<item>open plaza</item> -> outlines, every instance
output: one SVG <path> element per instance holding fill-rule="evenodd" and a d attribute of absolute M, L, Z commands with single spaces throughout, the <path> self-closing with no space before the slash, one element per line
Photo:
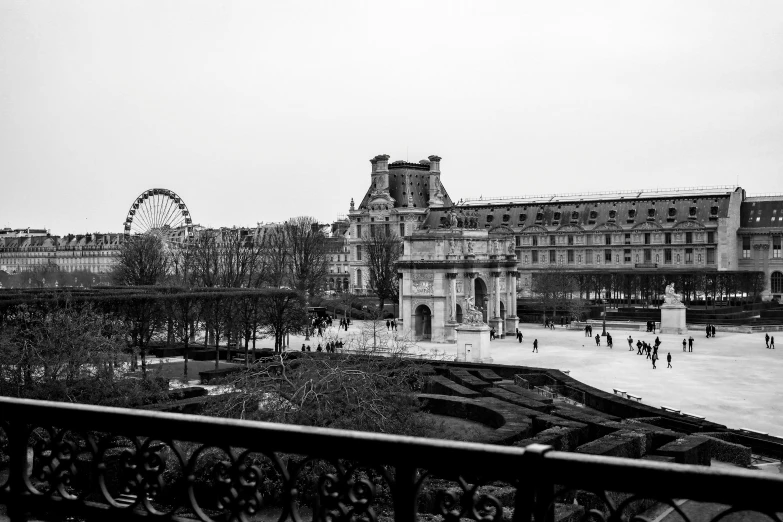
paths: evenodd
<path fill-rule="evenodd" d="M 657 408 L 662 406 L 696 415 L 731 428 L 746 428 L 783 437 L 783 391 L 778 380 L 783 373 L 783 349 L 766 349 L 764 334 L 718 333 L 715 338 L 706 338 L 704 330 L 689 330 L 687 337 L 694 337 L 693 352 L 682 352 L 683 336 L 622 330 L 610 331 L 615 345 L 609 349 L 603 336 L 600 347 L 578 327 L 547 329 L 540 325 L 524 323 L 519 326 L 523 334 L 522 344 L 512 337 L 491 340 L 491 355 L 493 363 L 565 370 L 573 378 L 595 388 L 612 393 L 616 388 L 641 397 L 642 402 Z M 453 361 L 457 354 L 457 344 L 418 341 L 411 352 L 424 357 Z M 653 344 L 657 336 L 661 339 L 656 370 L 645 355 L 637 355 L 636 341 L 641 340 Z M 326 339 L 336 337 L 346 340 L 361 333 L 364 322 L 355 320 L 346 332 L 333 327 L 325 332 Z M 291 349 L 297 349 L 304 342 L 314 350 L 323 338 L 313 337 L 307 341 L 302 337 L 291 337 Z M 666 354 L 671 352 L 673 368 L 667 369 Z M 532 353 L 533 339 L 538 339 L 539 353 Z M 631 334 L 635 348 L 629 352 L 627 339 Z M 783 342 L 783 332 L 778 338 Z"/>

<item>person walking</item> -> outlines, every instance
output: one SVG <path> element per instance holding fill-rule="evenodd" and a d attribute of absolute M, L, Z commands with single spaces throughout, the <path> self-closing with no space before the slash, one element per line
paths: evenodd
<path fill-rule="evenodd" d="M 600 335 L 598 334 L 597 333 L 595 337 L 596 345 L 596 346 L 600 346 Z"/>
<path fill-rule="evenodd" d="M 771 336 L 770 339 L 770 345 L 771 349 L 775 349 L 774 342 L 774 336 Z"/>
<path fill-rule="evenodd" d="M 387 331 L 391 330 L 390 329 L 391 324 L 389 320 L 388 321 L 387 319 L 386 324 Z"/>
<path fill-rule="evenodd" d="M 656 354 L 651 357 L 652 361 L 652 365 L 653 369 L 657 369 L 656 366 L 657 354 Z"/>
<path fill-rule="evenodd" d="M 537 339 L 534 339 L 533 346 L 533 352 L 538 352 L 538 343 Z"/>
<path fill-rule="evenodd" d="M 769 343 L 770 337 L 768 333 L 766 333 L 765 336 L 766 348 L 770 348 Z"/>
<path fill-rule="evenodd" d="M 608 332 L 607 335 L 607 346 L 611 348 L 613 348 L 613 341 L 612 337 Z"/>
<path fill-rule="evenodd" d="M 303 344 L 301 350 L 303 352 L 307 351 L 306 350 L 305 344 Z"/>
<path fill-rule="evenodd" d="M 493 326 L 490 331 L 490 340 L 494 340 L 495 338 L 495 330 Z"/>
<path fill-rule="evenodd" d="M 651 359 L 652 357 L 652 349 L 650 345 L 647 345 L 646 348 L 646 355 L 647 355 L 646 359 Z"/>
<path fill-rule="evenodd" d="M 688 341 L 688 351 L 691 352 L 692 352 L 694 339 L 693 338 L 692 336 L 689 336 Z"/>
<path fill-rule="evenodd" d="M 670 352 L 667 355 L 667 361 L 668 363 L 667 368 L 673 368 L 671 364 L 671 360 L 672 358 Z"/>
<path fill-rule="evenodd" d="M 629 335 L 628 339 L 629 351 L 632 351 L 633 349 L 633 340 L 631 336 Z"/>
<path fill-rule="evenodd" d="M 706 327 L 706 337 L 709 338 L 711 333 L 711 329 L 709 323 Z"/>
<path fill-rule="evenodd" d="M 517 330 L 517 338 L 519 343 L 522 343 L 523 337 L 523 335 L 521 331 Z"/>
<path fill-rule="evenodd" d="M 652 321 L 651 324 L 652 329 L 652 333 L 655 334 L 656 326 L 656 325 L 655 321 Z"/>
<path fill-rule="evenodd" d="M 711 336 L 713 339 L 716 335 L 716 330 L 715 325 L 711 325 Z"/>
<path fill-rule="evenodd" d="M 642 350 L 643 344 L 641 340 L 638 340 L 636 344 L 638 349 L 637 354 L 638 355 L 642 355 Z"/>
<path fill-rule="evenodd" d="M 683 352 L 684 352 L 688 351 L 686 350 L 687 342 L 685 338 L 683 338 L 682 344 L 683 348 Z"/>

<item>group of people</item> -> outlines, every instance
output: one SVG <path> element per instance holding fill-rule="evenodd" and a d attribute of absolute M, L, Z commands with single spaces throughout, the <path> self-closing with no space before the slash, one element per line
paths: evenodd
<path fill-rule="evenodd" d="M 346 332 L 348 329 L 348 327 L 350 323 L 350 319 L 349 318 L 345 318 L 340 320 L 340 326 L 339 324 L 340 329 L 344 329 Z"/>
<path fill-rule="evenodd" d="M 613 340 L 611 334 L 607 332 L 606 334 L 607 340 L 606 338 L 607 344 L 608 348 L 613 348 Z M 595 338 L 596 344 L 596 346 L 601 346 L 600 341 L 600 334 L 596 334 Z"/>
<path fill-rule="evenodd" d="M 636 344 L 637 348 L 637 355 L 646 355 L 646 359 L 651 360 L 652 366 L 653 369 L 657 369 L 656 363 L 659 358 L 658 353 L 660 345 L 662 344 L 658 336 L 656 338 L 652 345 L 643 340 L 637 340 Z M 633 338 L 629 335 L 627 340 L 629 347 L 629 351 L 633 351 Z M 667 355 L 667 368 L 673 368 L 671 364 L 672 357 L 670 351 Z"/>
<path fill-rule="evenodd" d="M 397 326 L 396 322 L 393 318 L 392 320 L 387 320 L 386 322 L 386 326 L 388 332 L 390 330 L 397 331 Z"/>
<path fill-rule="evenodd" d="M 335 353 L 335 348 L 343 348 L 344 344 L 342 340 L 335 341 L 330 341 L 325 344 L 325 351 L 328 353 Z M 312 350 L 310 345 L 306 345 L 303 343 L 301 350 L 303 352 L 311 352 Z M 324 351 L 324 347 L 319 343 L 316 348 L 316 352 L 320 352 Z"/>
<path fill-rule="evenodd" d="M 654 334 L 656 329 L 656 325 L 655 321 L 647 321 L 646 327 L 647 327 L 646 331 Z"/>
<path fill-rule="evenodd" d="M 684 337 L 682 343 L 684 353 L 685 351 L 692 352 L 693 350 L 693 346 L 694 340 L 692 336 L 689 336 L 686 343 L 686 339 Z M 686 351 L 686 347 L 687 345 L 687 349 Z"/>
<path fill-rule="evenodd" d="M 592 326 L 589 324 L 587 324 L 584 329 L 585 333 L 585 337 L 592 337 Z"/>
<path fill-rule="evenodd" d="M 774 336 L 771 336 L 767 333 L 765 333 L 765 336 L 766 348 L 770 349 L 774 349 L 775 348 L 774 343 Z"/>
<path fill-rule="evenodd" d="M 715 337 L 716 333 L 716 329 L 714 325 L 708 324 L 706 326 L 706 338 Z"/>

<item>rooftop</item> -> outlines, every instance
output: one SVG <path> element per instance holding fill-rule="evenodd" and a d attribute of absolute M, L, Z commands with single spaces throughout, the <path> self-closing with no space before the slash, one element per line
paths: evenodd
<path fill-rule="evenodd" d="M 676 197 L 678 198 L 700 196 L 728 195 L 741 187 L 730 185 L 706 186 L 671 188 L 639 189 L 633 190 L 566 193 L 559 193 L 502 197 L 494 197 L 466 198 L 461 200 L 461 205 L 468 206 L 499 204 L 521 204 L 587 201 L 613 199 L 668 198 Z"/>

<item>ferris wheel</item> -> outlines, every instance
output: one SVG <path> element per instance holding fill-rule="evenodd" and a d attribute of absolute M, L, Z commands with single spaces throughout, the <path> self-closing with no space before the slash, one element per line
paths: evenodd
<path fill-rule="evenodd" d="M 124 226 L 124 233 L 126 237 L 148 233 L 154 233 L 158 235 L 165 241 L 171 243 L 179 243 L 184 241 L 193 234 L 192 219 L 185 203 L 177 194 L 168 189 L 154 188 L 142 192 L 134 201 L 128 211 Z"/>

